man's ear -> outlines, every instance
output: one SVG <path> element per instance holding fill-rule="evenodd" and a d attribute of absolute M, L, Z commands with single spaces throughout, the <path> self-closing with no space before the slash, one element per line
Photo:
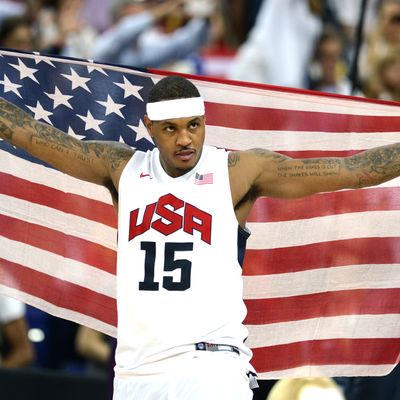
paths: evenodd
<path fill-rule="evenodd" d="M 150 136 L 153 137 L 152 132 L 153 123 L 148 117 L 146 113 L 144 116 L 144 124 Z"/>

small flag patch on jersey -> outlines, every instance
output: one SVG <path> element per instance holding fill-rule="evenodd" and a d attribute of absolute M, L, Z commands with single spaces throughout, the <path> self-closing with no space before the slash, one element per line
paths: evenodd
<path fill-rule="evenodd" d="M 195 184 L 200 185 L 209 184 L 213 184 L 213 173 L 202 174 L 196 173 L 195 178 Z"/>

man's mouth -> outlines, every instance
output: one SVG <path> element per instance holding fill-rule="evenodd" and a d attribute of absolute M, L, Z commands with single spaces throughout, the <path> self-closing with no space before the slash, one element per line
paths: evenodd
<path fill-rule="evenodd" d="M 195 151 L 191 149 L 187 149 L 185 150 L 181 150 L 175 153 L 175 155 L 179 160 L 183 161 L 187 161 L 191 159 L 194 155 Z"/>

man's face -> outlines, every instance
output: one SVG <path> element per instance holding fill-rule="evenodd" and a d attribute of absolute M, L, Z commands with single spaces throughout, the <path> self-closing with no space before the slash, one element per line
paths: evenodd
<path fill-rule="evenodd" d="M 170 119 L 161 121 L 150 121 L 146 114 L 144 122 L 149 132 L 160 152 L 160 161 L 167 174 L 173 177 L 177 177 L 182 175 L 191 170 L 197 163 L 201 155 L 205 136 L 205 116 Z"/>

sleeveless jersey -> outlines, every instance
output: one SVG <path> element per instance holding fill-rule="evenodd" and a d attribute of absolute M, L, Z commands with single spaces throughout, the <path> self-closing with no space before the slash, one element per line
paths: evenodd
<path fill-rule="evenodd" d="M 243 344 L 248 332 L 243 323 L 247 311 L 242 299 L 243 289 L 241 263 L 248 234 L 238 224 L 232 203 L 228 172 L 227 151 L 204 146 L 200 160 L 194 168 L 182 176 L 173 178 L 166 174 L 160 163 L 158 149 L 146 152 L 136 152 L 123 171 L 119 186 L 119 215 L 117 283 L 118 325 L 118 343 L 116 353 L 116 376 L 141 375 L 165 372 L 173 357 L 194 349 L 194 344 L 200 342 L 235 345 L 239 348 L 247 366 L 252 352 Z"/>

